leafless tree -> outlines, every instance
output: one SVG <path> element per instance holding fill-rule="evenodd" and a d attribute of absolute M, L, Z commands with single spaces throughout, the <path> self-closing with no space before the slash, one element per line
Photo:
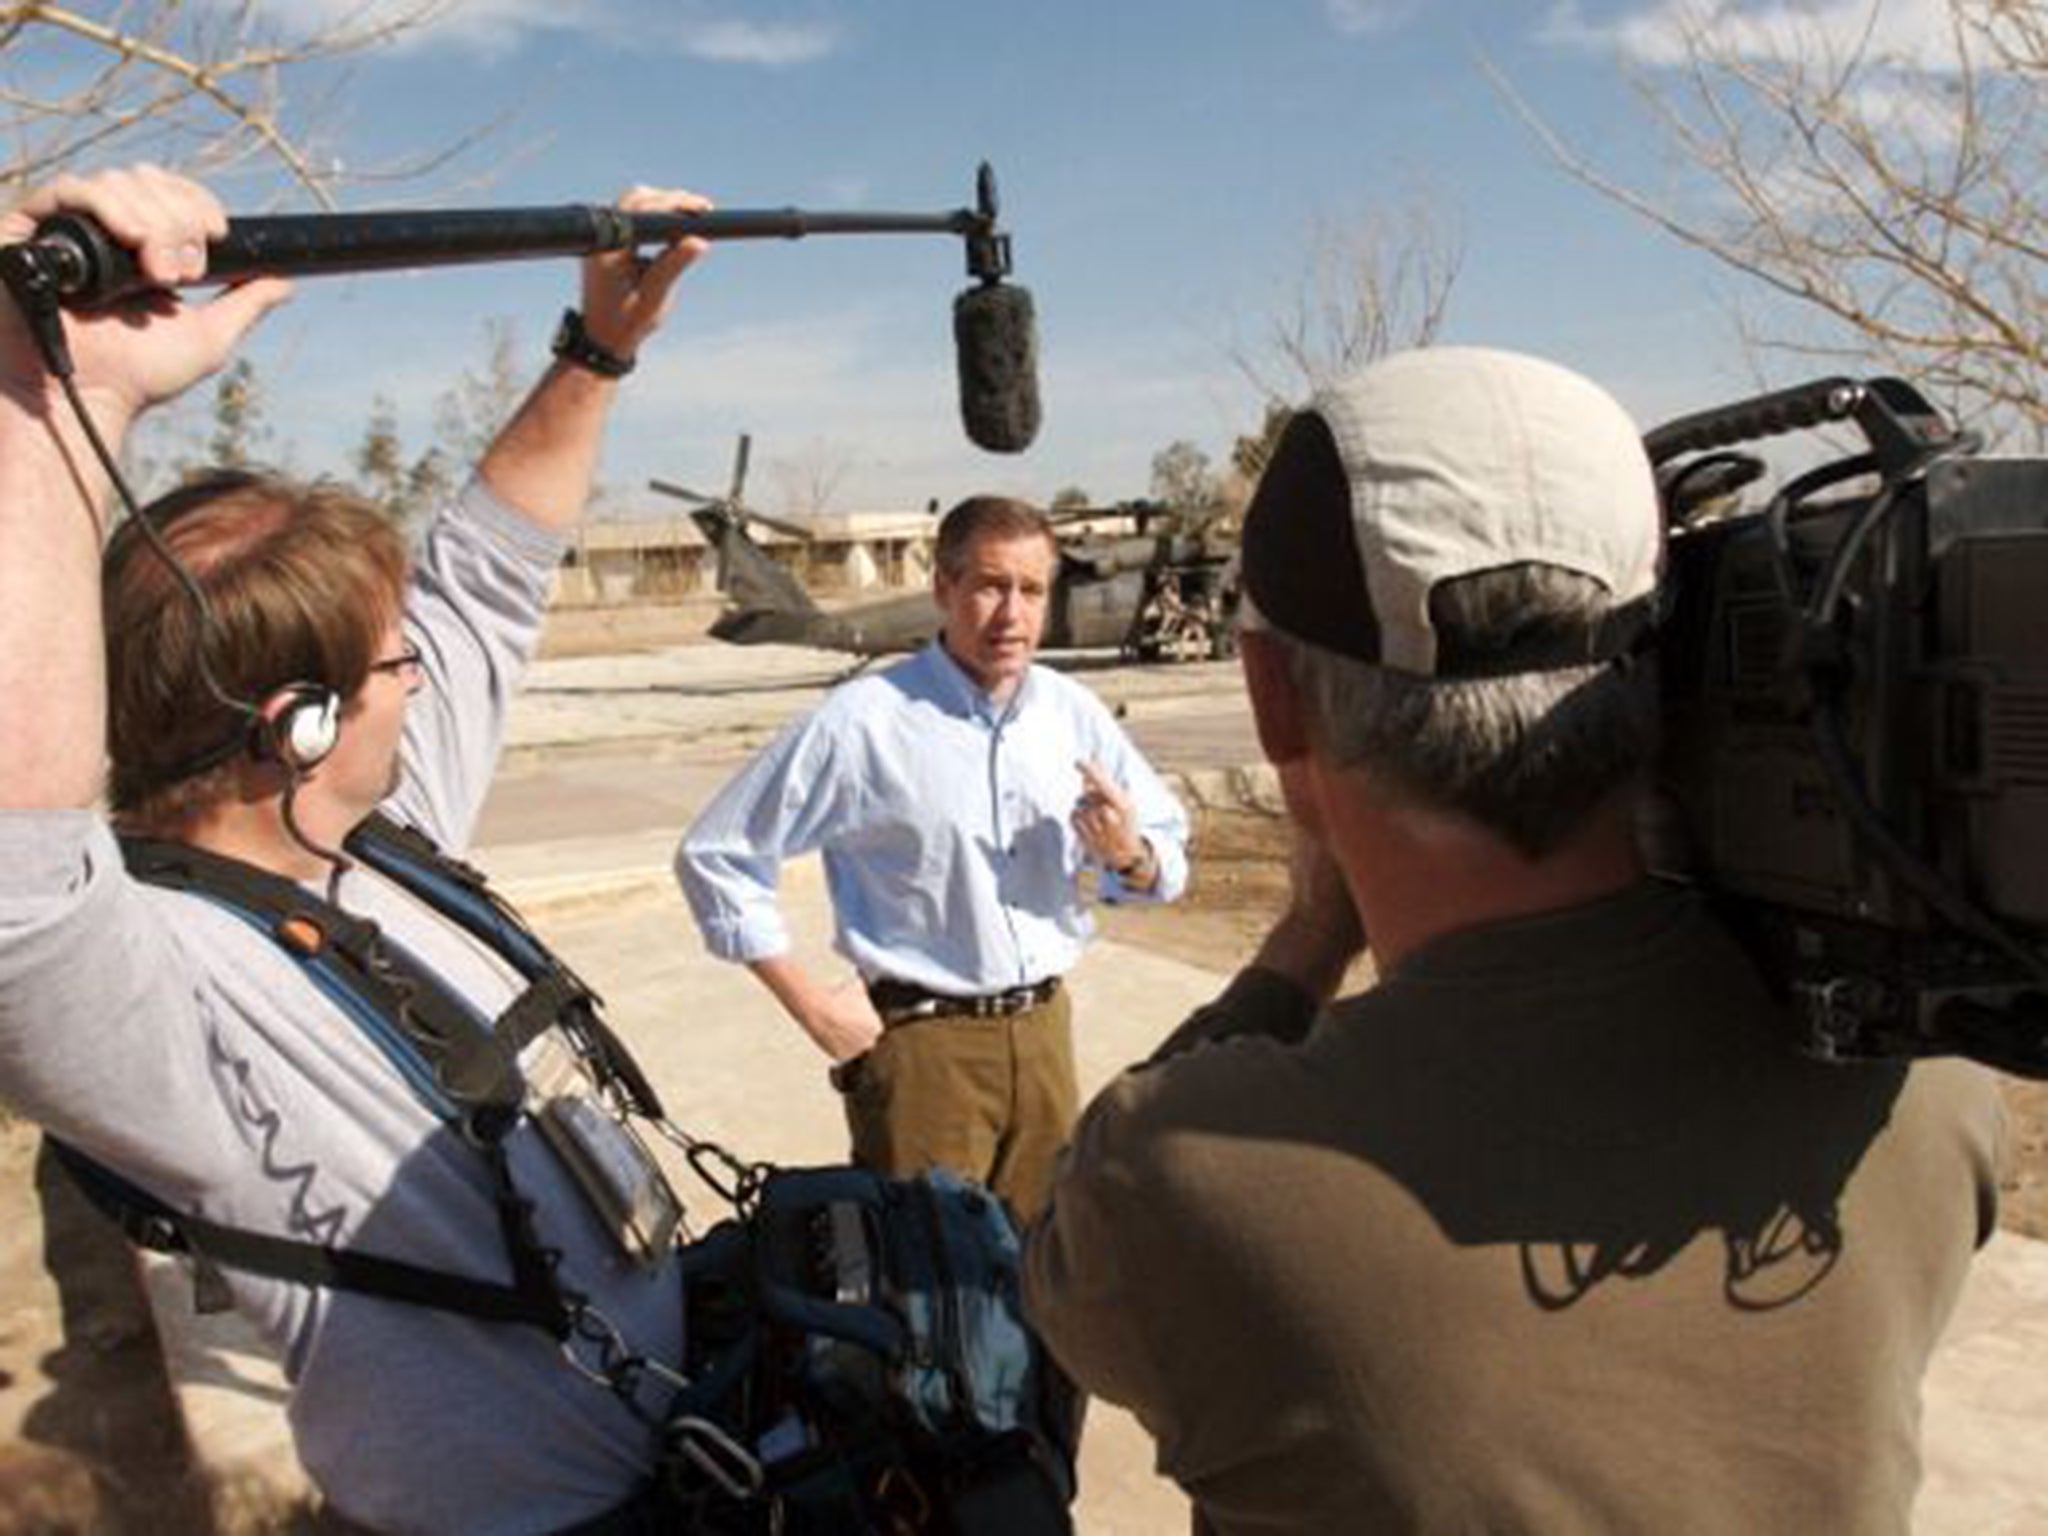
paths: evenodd
<path fill-rule="evenodd" d="M 1651 191 L 1625 183 L 1555 132 L 1494 73 L 1555 160 L 1572 176 L 1786 301 L 1743 313 L 1740 324 L 1766 374 L 1787 353 L 1809 364 L 1906 375 L 1963 418 L 1994 433 L 2048 444 L 2048 66 L 2048 11 L 2039 0 L 1931 0 L 1770 6 L 1679 0 L 1641 18 L 1617 36 L 1650 122 L 1689 176 L 1676 190 Z"/>
<path fill-rule="evenodd" d="M 857 456 L 851 446 L 816 436 L 794 453 L 772 457 L 766 466 L 777 490 L 777 498 L 785 514 L 799 518 L 813 518 L 829 510 L 837 493 L 855 465 Z"/>
<path fill-rule="evenodd" d="M 484 356 L 480 366 L 466 367 L 453 384 L 436 399 L 434 411 L 434 445 L 452 463 L 465 466 L 477 463 L 517 408 L 532 383 L 533 367 L 523 354 L 516 324 L 507 316 L 488 316 L 483 323 Z"/>
<path fill-rule="evenodd" d="M 212 431 L 207 444 L 209 462 L 225 468 L 245 468 L 254 463 L 263 444 L 271 437 L 263 388 L 252 359 L 242 355 L 229 364 L 214 381 L 212 388 Z"/>
<path fill-rule="evenodd" d="M 1230 347 L 1231 361 L 1268 402 L 1294 404 L 1317 388 L 1391 351 L 1430 343 L 1439 334 L 1463 259 L 1462 241 L 1431 202 L 1421 197 L 1353 220 L 1324 219 L 1313 227 L 1301 267 L 1281 302 L 1267 317 L 1256 341 Z"/>
<path fill-rule="evenodd" d="M 1178 512 L 1198 514 L 1211 508 L 1218 496 L 1218 481 L 1208 456 L 1195 444 L 1186 440 L 1177 440 L 1153 455 L 1150 470 L 1150 496 Z"/>
<path fill-rule="evenodd" d="M 279 172 L 320 207 L 334 207 L 336 190 L 349 183 L 430 175 L 489 128 L 485 127 L 407 163 L 350 168 L 322 136 L 348 62 L 435 23 L 456 0 L 364 0 L 326 22 L 296 32 L 276 22 L 260 0 L 226 4 L 149 0 L 87 8 L 27 0 L 0 1 L 0 202 L 64 169 L 115 158 L 151 158 L 210 177 L 261 164 Z M 287 101 L 286 79 L 309 89 Z"/>

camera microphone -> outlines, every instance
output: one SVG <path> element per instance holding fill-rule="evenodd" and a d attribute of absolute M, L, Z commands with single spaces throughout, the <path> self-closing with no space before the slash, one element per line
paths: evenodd
<path fill-rule="evenodd" d="M 993 279 L 959 293 L 953 307 L 962 422 L 968 437 L 979 447 L 997 453 L 1017 453 L 1031 445 L 1041 422 L 1041 408 L 1036 375 L 1037 355 L 1034 307 L 1028 290 Z"/>
<path fill-rule="evenodd" d="M 585 206 L 287 215 L 231 219 L 223 236 L 209 243 L 207 283 L 220 283 L 257 275 L 312 276 L 585 254 L 692 236 L 713 240 L 797 239 L 812 235 L 942 233 L 963 238 L 973 285 L 956 296 L 954 314 L 962 422 L 971 441 L 989 451 L 1015 454 L 1031 444 L 1040 424 L 1034 306 L 1027 290 L 1002 282 L 1009 271 L 1009 236 L 998 228 L 994 175 L 985 163 L 978 170 L 977 205 L 937 213 L 837 212 L 795 209 L 713 210 L 690 213 L 629 213 L 609 207 Z M 133 256 L 87 215 L 66 211 L 43 221 L 30 241 L 0 248 L 0 279 L 60 337 L 54 309 L 92 310 L 119 304 L 149 290 Z"/>
<path fill-rule="evenodd" d="M 1011 272 L 1010 238 L 998 228 L 998 196 L 992 168 L 984 161 L 977 171 L 976 204 L 964 233 L 968 273 L 977 283 L 955 297 L 954 326 L 962 422 L 969 439 L 984 450 L 1000 453 L 1020 453 L 1034 440 L 1042 418 L 1037 381 L 1037 349 L 1034 307 L 1028 291 L 1001 281 Z"/>

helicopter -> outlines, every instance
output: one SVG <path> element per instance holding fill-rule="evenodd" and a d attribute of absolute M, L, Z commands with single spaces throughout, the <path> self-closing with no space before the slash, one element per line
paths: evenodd
<path fill-rule="evenodd" d="M 1101 508 L 1070 508 L 1052 515 L 1056 527 L 1083 523 L 1089 531 L 1060 537 L 1042 650 L 1114 649 L 1125 659 L 1143 662 L 1194 661 L 1234 654 L 1238 578 L 1234 542 L 1201 517 L 1192 518 L 1156 501 L 1128 501 Z M 768 553 L 748 531 L 750 522 L 803 542 L 814 536 L 806 526 L 759 512 L 742 499 L 751 438 L 740 435 L 728 491 L 716 497 L 656 477 L 649 489 L 691 503 L 690 517 L 717 555 L 717 587 L 731 604 L 710 627 L 712 637 L 732 644 L 794 644 L 850 653 L 865 659 L 915 649 L 936 634 L 939 619 L 930 592 L 921 590 L 828 611 L 818 605 L 791 571 Z M 1125 526 L 1128 532 L 1103 533 L 1103 524 Z"/>

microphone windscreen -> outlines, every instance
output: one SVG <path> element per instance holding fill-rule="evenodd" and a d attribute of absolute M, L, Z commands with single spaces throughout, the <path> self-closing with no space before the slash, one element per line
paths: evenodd
<path fill-rule="evenodd" d="M 1037 352 L 1034 309 L 1027 289 L 996 283 L 972 287 L 959 294 L 954 303 L 954 327 L 958 364 L 961 415 L 967 435 L 975 444 L 994 453 L 1016 453 L 1028 447 L 1039 429 L 1041 413 L 1037 381 Z"/>

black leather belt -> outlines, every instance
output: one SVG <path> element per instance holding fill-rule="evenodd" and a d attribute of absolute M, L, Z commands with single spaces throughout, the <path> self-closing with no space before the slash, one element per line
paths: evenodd
<path fill-rule="evenodd" d="M 1060 987 L 1060 977 L 1054 976 L 1031 985 L 978 996 L 960 997 L 934 993 L 906 982 L 886 978 L 868 984 L 867 991 L 885 1025 L 892 1026 L 933 1018 L 950 1017 L 992 1018 L 1010 1016 L 1038 1006 L 1054 998 Z"/>

